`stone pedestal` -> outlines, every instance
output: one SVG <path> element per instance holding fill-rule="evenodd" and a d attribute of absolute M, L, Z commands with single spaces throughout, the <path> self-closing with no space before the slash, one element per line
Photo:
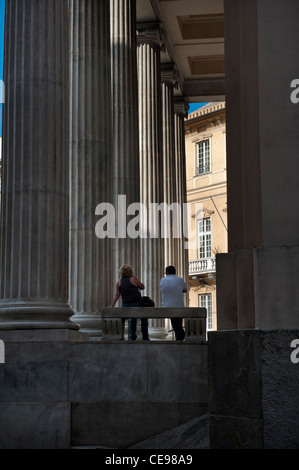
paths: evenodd
<path fill-rule="evenodd" d="M 299 338 L 299 330 L 231 330 L 233 331 L 210 332 L 208 338 L 209 398 L 210 428 L 210 443 L 212 449 L 297 449 L 299 445 L 299 400 L 298 396 L 299 378 L 298 370 L 299 364 L 292 362 L 291 355 L 294 350 L 291 346 L 292 341 Z"/>
<path fill-rule="evenodd" d="M 111 158 L 112 154 L 110 64 L 110 39 L 109 0 L 98 2 L 91 0 L 71 0 L 69 4 L 70 20 L 70 189 L 70 295 L 71 303 L 76 313 L 72 319 L 81 325 L 81 330 L 100 335 L 102 327 L 98 314 L 99 307 L 110 305 L 114 293 L 112 261 L 113 254 L 112 247 L 113 240 L 108 238 L 98 238 L 95 233 L 95 228 L 98 218 L 95 214 L 96 207 L 102 203 L 112 203 L 112 169 Z"/>
<path fill-rule="evenodd" d="M 299 272 L 299 246 L 293 247 L 267 247 L 250 250 L 241 250 L 231 254 L 217 254 L 217 302 L 218 330 L 253 328 L 298 328 L 298 317 L 296 307 L 299 303 L 297 284 Z"/>
<path fill-rule="evenodd" d="M 68 320 L 74 313 L 69 304 L 68 295 L 68 211 L 69 206 L 67 137 L 68 129 L 68 59 L 67 55 L 68 27 L 67 0 L 57 0 L 50 2 L 43 0 L 25 0 L 21 2 L 10 2 L 6 5 L 5 24 L 5 51 L 4 80 L 6 88 L 6 100 L 3 119 L 3 147 L 1 201 L 0 324 L 0 329 L 53 328 L 63 328 L 78 329 L 77 325 Z"/>

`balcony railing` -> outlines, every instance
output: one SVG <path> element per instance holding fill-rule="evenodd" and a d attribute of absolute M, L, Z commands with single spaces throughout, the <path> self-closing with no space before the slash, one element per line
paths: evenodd
<path fill-rule="evenodd" d="M 216 258 L 202 258 L 204 259 L 194 260 L 189 262 L 189 275 L 196 274 L 211 273 L 216 271 Z"/>

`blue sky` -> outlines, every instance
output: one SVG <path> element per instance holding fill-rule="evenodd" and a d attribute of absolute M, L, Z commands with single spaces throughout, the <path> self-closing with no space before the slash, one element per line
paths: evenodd
<path fill-rule="evenodd" d="M 189 114 L 194 111 L 198 109 L 208 103 L 190 103 L 189 106 L 190 106 L 188 111 L 188 115 Z"/>

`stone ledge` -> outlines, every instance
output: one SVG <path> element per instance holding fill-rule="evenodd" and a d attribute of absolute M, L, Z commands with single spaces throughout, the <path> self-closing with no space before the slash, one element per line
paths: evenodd
<path fill-rule="evenodd" d="M 172 308 L 142 307 L 120 308 L 108 308 L 100 309 L 99 314 L 102 319 L 102 336 L 101 341 L 107 342 L 118 340 L 124 340 L 125 321 L 131 318 L 135 318 L 140 319 L 145 318 L 149 319 L 164 318 L 183 318 L 185 323 L 186 342 L 197 342 L 201 343 L 206 341 L 206 317 L 207 313 L 205 308 Z M 169 343 L 171 341 L 168 340 L 165 342 Z"/>
<path fill-rule="evenodd" d="M 206 308 L 187 307 L 181 308 L 140 307 L 124 307 L 120 308 L 114 307 L 107 307 L 99 309 L 99 314 L 101 318 L 109 319 L 110 318 L 182 318 L 206 318 L 207 313 Z"/>

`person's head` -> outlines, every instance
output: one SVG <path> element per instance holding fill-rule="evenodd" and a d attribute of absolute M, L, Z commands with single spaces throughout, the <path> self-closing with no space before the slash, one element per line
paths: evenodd
<path fill-rule="evenodd" d="M 173 274 L 175 275 L 176 274 L 176 270 L 174 266 L 168 266 L 165 271 L 166 275 Z"/>
<path fill-rule="evenodd" d="M 133 269 L 130 265 L 126 264 L 124 264 L 124 266 L 123 264 L 119 270 L 119 273 L 122 278 L 134 276 Z"/>

